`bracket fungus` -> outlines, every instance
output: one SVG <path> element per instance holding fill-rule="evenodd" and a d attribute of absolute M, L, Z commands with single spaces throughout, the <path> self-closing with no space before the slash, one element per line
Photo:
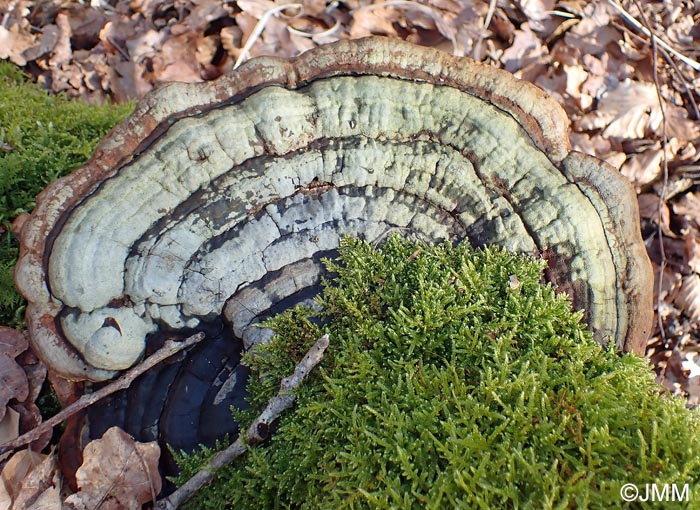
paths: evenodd
<path fill-rule="evenodd" d="M 570 295 L 601 343 L 614 342 L 619 349 L 642 353 L 652 321 L 652 272 L 639 231 L 636 198 L 627 181 L 606 163 L 571 150 L 567 132 L 569 122 L 562 108 L 541 90 L 502 71 L 434 50 L 388 39 L 370 38 L 322 46 L 290 60 L 266 57 L 251 60 L 229 76 L 204 84 L 169 84 L 144 98 L 129 119 L 112 131 L 86 165 L 45 189 L 21 234 L 22 249 L 15 282 L 28 301 L 27 318 L 33 347 L 52 369 L 70 379 L 106 380 L 139 360 L 158 333 L 183 334 L 220 320 L 239 343 L 254 344 L 265 331 L 249 326 L 314 294 L 322 272 L 319 258 L 332 253 L 345 233 L 377 241 L 394 228 L 428 241 L 468 239 L 474 245 L 496 244 L 547 259 L 547 278 Z M 206 385 L 222 390 L 228 384 L 222 362 Z M 228 378 L 237 376 L 231 365 Z"/>

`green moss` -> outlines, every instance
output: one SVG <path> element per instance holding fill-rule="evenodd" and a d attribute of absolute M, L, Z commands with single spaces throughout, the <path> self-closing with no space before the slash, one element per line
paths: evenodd
<path fill-rule="evenodd" d="M 495 249 L 475 251 L 465 245 L 428 247 L 392 237 L 381 250 L 359 241 L 346 240 L 341 247 L 340 262 L 327 264 L 337 277 L 326 284 L 320 300 L 322 328 L 309 321 L 311 310 L 288 311 L 268 324 L 278 332 L 272 342 L 247 360 L 255 372 L 266 376 L 251 383 L 252 401 L 258 408 L 277 392 L 280 378 L 289 373 L 302 354 L 322 332 L 329 332 L 332 344 L 321 365 L 298 392 L 296 406 L 284 415 L 269 444 L 255 446 L 190 503 L 191 509 L 448 509 L 648 508 L 660 504 L 624 503 L 618 494 L 624 483 L 689 484 L 691 503 L 700 501 L 700 420 L 698 414 L 685 409 L 683 400 L 662 395 L 644 359 L 602 349 L 591 337 L 566 298 L 541 282 L 542 263 Z M 211 451 L 180 459 L 183 470 L 179 482 L 190 476 Z"/>
<path fill-rule="evenodd" d="M 49 95 L 34 84 L 27 83 L 22 73 L 14 66 L 6 62 L 0 62 L 0 158 L 0 225 L 7 229 L 14 218 L 23 211 L 29 212 L 34 208 L 36 195 L 51 182 L 79 166 L 89 158 L 98 142 L 110 128 L 123 119 L 133 110 L 133 104 L 118 105 L 92 105 L 69 100 L 63 96 Z M 17 326 L 21 321 L 23 302 L 12 283 L 12 273 L 18 252 L 17 241 L 8 234 L 0 234 L 0 324 Z"/>

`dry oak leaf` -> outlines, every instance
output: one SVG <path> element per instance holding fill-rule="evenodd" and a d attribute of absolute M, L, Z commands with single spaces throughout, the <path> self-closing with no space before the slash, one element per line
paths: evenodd
<path fill-rule="evenodd" d="M 621 35 L 619 31 L 610 25 L 610 7 L 604 2 L 590 2 L 583 9 L 581 20 L 570 30 L 566 34 L 564 39 L 567 45 L 578 48 L 583 54 L 590 55 L 600 55 L 606 52 L 607 45 L 615 42 L 621 40 Z"/>
<path fill-rule="evenodd" d="M 56 455 L 49 455 L 22 480 L 19 490 L 15 496 L 14 503 L 11 510 L 58 510 L 62 508 L 61 499 L 61 480 L 57 468 Z"/>
<path fill-rule="evenodd" d="M 102 510 L 140 510 L 143 504 L 154 499 L 161 489 L 162 482 L 157 468 L 160 452 L 157 442 L 143 443 L 136 442 L 130 435 L 117 427 L 111 427 L 100 439 L 91 441 L 83 451 L 83 463 L 75 475 L 80 491 L 64 500 L 68 507 L 78 510 L 98 508 Z"/>
<path fill-rule="evenodd" d="M 23 482 L 27 477 L 47 456 L 28 449 L 16 452 L 7 462 L 0 473 L 0 510 L 6 510 L 10 508 L 12 501 L 19 493 Z M 3 506 L 5 493 L 10 502 L 10 505 L 6 507 Z"/>
<path fill-rule="evenodd" d="M 663 120 L 663 116 L 659 104 L 656 88 L 653 83 L 634 81 L 626 79 L 614 89 L 607 92 L 603 95 L 596 110 L 585 116 L 576 123 L 577 130 L 585 130 L 604 129 L 602 134 L 605 138 L 642 139 L 646 137 L 648 132 L 660 131 Z M 665 102 L 664 104 L 667 122 L 668 136 L 684 140 L 695 138 L 698 132 L 698 125 L 687 118 L 687 113 L 684 108 Z"/>

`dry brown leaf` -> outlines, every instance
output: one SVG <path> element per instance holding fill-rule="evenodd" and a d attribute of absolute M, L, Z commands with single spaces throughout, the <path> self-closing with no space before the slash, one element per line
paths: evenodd
<path fill-rule="evenodd" d="M 11 399 L 16 399 L 21 402 L 28 398 L 29 392 L 28 380 L 26 374 L 13 358 L 4 354 L 0 354 L 0 420 L 5 414 L 5 410 L 8 403 Z"/>
<path fill-rule="evenodd" d="M 585 116 L 576 123 L 577 128 L 587 130 L 604 129 L 603 136 L 607 138 L 612 137 L 628 139 L 644 139 L 648 132 L 660 131 L 663 119 L 662 113 L 658 101 L 656 89 L 653 83 L 634 81 L 627 79 L 619 84 L 616 88 L 605 93 L 599 103 L 597 110 Z M 683 140 L 695 138 L 698 132 L 698 124 L 687 119 L 687 113 L 684 108 L 665 102 L 668 132 L 668 137 Z"/>
<path fill-rule="evenodd" d="M 640 153 L 631 154 L 624 163 L 621 168 L 621 173 L 626 176 L 631 183 L 639 190 L 656 181 L 661 176 L 662 170 L 661 162 L 662 162 L 663 151 L 659 148 L 653 148 Z"/>
<path fill-rule="evenodd" d="M 144 58 L 153 57 L 157 54 L 161 47 L 166 34 L 163 32 L 159 32 L 151 29 L 128 40 L 125 43 L 129 56 L 136 62 L 141 62 Z"/>
<path fill-rule="evenodd" d="M 27 449 L 17 452 L 9 459 L 3 468 L 0 475 L 0 479 L 10 498 L 14 498 L 19 494 L 23 480 L 27 477 L 32 470 L 42 463 L 47 456 Z"/>
<path fill-rule="evenodd" d="M 645 193 L 638 195 L 638 204 L 641 218 L 657 223 L 659 208 L 659 196 L 652 193 Z M 670 214 L 669 209 L 666 203 L 663 203 L 661 208 L 662 228 L 667 235 L 671 233 L 669 224 L 670 220 Z"/>
<path fill-rule="evenodd" d="M 668 389 L 673 392 L 674 395 L 679 394 L 680 387 L 686 380 L 682 364 L 683 362 L 683 354 L 676 348 L 670 351 L 665 351 L 666 360 L 658 364 L 663 367 L 662 375 L 656 379 L 658 382 Z"/>
<path fill-rule="evenodd" d="M 17 357 L 21 353 L 28 349 L 28 342 L 25 336 L 21 332 L 11 328 L 3 326 L 0 326 L 0 354 L 4 354 L 13 358 Z"/>
<path fill-rule="evenodd" d="M 308 15 L 316 17 L 317 16 L 322 16 L 326 11 L 329 2 L 326 2 L 326 0 L 303 0 L 300 2 L 303 6 L 303 12 Z"/>
<path fill-rule="evenodd" d="M 398 35 L 393 25 L 400 18 L 400 13 L 397 9 L 383 8 L 369 8 L 374 6 L 371 5 L 360 9 L 353 13 L 352 22 L 350 29 L 350 38 L 357 38 L 372 35 L 383 35 L 396 37 Z"/>
<path fill-rule="evenodd" d="M 696 322 L 700 322 L 700 277 L 694 273 L 684 277 L 680 291 L 674 302 L 690 319 Z"/>
<path fill-rule="evenodd" d="M 546 31 L 545 22 L 551 18 L 551 12 L 556 4 L 556 0 L 526 0 L 518 2 L 521 9 L 526 16 L 531 29 L 538 32 Z"/>
<path fill-rule="evenodd" d="M 211 65 L 216 54 L 220 43 L 219 35 L 212 35 L 205 37 L 199 37 L 196 47 L 195 56 L 196 59 L 201 66 Z"/>
<path fill-rule="evenodd" d="M 290 40 L 298 52 L 301 53 L 310 49 L 316 46 L 315 42 L 310 38 L 303 36 L 297 34 L 293 32 L 289 34 Z"/>
<path fill-rule="evenodd" d="M 143 65 L 129 61 L 124 61 L 117 55 L 107 55 L 107 62 L 109 65 L 109 80 L 110 88 L 117 102 L 123 102 L 135 97 L 140 97 L 152 89 L 153 85 L 144 78 L 145 69 Z"/>
<path fill-rule="evenodd" d="M 605 139 L 599 135 L 590 136 L 589 134 L 572 132 L 570 136 L 573 148 L 576 150 L 592 155 L 607 162 L 614 167 L 619 169 L 627 157 L 625 153 L 619 150 L 615 150 L 610 140 Z"/>
<path fill-rule="evenodd" d="M 521 25 L 520 30 L 516 30 L 514 40 L 511 46 L 504 51 L 500 59 L 507 71 L 513 72 L 539 59 L 547 53 L 547 48 L 536 34 L 531 30 L 528 21 Z"/>
<path fill-rule="evenodd" d="M 666 34 L 671 42 L 677 47 L 682 49 L 685 48 L 690 49 L 698 43 L 693 39 L 692 32 L 697 26 L 691 14 L 683 15 L 674 23 L 666 29 Z"/>
<path fill-rule="evenodd" d="M 620 40 L 621 36 L 620 32 L 616 29 L 609 25 L 610 21 L 609 6 L 604 2 L 590 2 L 585 6 L 581 20 L 567 32 L 564 39 L 567 45 L 578 48 L 583 54 L 594 55 L 599 55 L 605 52 L 608 44 Z"/>
<path fill-rule="evenodd" d="M 66 16 L 70 24 L 71 40 L 71 45 L 74 50 L 89 50 L 95 47 L 99 42 L 99 34 L 107 19 L 106 15 L 102 10 L 82 4 L 74 3 L 70 3 L 66 8 Z"/>
<path fill-rule="evenodd" d="M 37 44 L 27 49 L 23 53 L 23 57 L 28 61 L 33 61 L 41 57 L 54 50 L 59 40 L 60 34 L 60 30 L 58 26 L 51 24 L 43 27 L 41 35 Z"/>
<path fill-rule="evenodd" d="M 243 33 L 240 27 L 234 25 L 234 26 L 225 27 L 221 31 L 221 38 L 222 46 L 226 51 L 234 60 L 238 58 L 242 47 L 242 41 Z"/>
<path fill-rule="evenodd" d="M 212 22 L 229 16 L 232 12 L 231 5 L 222 2 L 211 0 L 200 0 L 194 3 L 194 7 L 185 20 L 189 30 L 191 30 L 202 34 Z M 236 2 L 238 3 L 240 7 L 240 2 Z"/>
<path fill-rule="evenodd" d="M 589 75 L 581 65 L 564 65 L 563 67 L 566 78 L 566 86 L 565 91 L 577 104 L 577 105 L 582 111 L 587 109 L 593 104 L 593 98 L 586 94 L 582 93 L 582 86 L 587 80 Z"/>
<path fill-rule="evenodd" d="M 4 416 L 0 422 L 0 444 L 10 441 L 18 437 L 19 433 L 19 426 L 20 416 L 18 412 L 8 407 L 5 412 Z M 0 457 L 0 462 L 6 458 L 11 454 L 8 452 Z"/>
<path fill-rule="evenodd" d="M 35 39 L 30 35 L 28 31 L 23 31 L 18 25 L 14 25 L 8 29 L 0 24 L 0 59 L 8 59 L 13 63 L 22 67 L 28 62 L 24 55 L 25 50 L 32 48 L 36 43 Z"/>
<path fill-rule="evenodd" d="M 54 455 L 49 455 L 22 480 L 19 491 L 16 495 L 12 510 L 58 510 L 62 508 L 61 498 L 60 494 L 61 490 L 61 481 L 60 476 L 57 470 L 56 459 Z"/>
<path fill-rule="evenodd" d="M 103 510 L 140 510 L 143 504 L 154 499 L 161 489 L 161 479 L 157 469 L 160 452 L 157 442 L 143 443 L 136 442 L 131 436 L 117 427 L 112 427 L 98 440 L 91 441 L 83 451 L 83 463 L 76 473 L 79 491 L 66 499 L 66 504 L 72 504 L 78 508 L 99 508 Z"/>
<path fill-rule="evenodd" d="M 8 491 L 2 482 L 0 480 L 0 510 L 10 510 L 12 505 L 12 498 Z"/>

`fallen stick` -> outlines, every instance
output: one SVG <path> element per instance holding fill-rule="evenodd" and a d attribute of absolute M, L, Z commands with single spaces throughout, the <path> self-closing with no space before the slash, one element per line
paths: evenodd
<path fill-rule="evenodd" d="M 682 54 L 656 35 L 647 27 L 641 23 L 618 3 L 614 0 L 608 0 L 611 6 L 617 10 L 623 17 L 627 21 L 647 36 L 655 40 L 659 45 L 693 69 L 700 72 L 700 63 Z"/>
<path fill-rule="evenodd" d="M 281 413 L 292 406 L 295 396 L 292 391 L 302 383 L 311 371 L 321 360 L 329 344 L 329 337 L 327 333 L 315 343 L 295 368 L 294 373 L 281 381 L 279 393 L 272 398 L 264 410 L 252 423 L 246 431 L 241 433 L 236 441 L 225 449 L 215 455 L 208 464 L 194 475 L 169 496 L 158 501 L 155 506 L 159 510 L 175 510 L 194 495 L 202 487 L 213 479 L 216 470 L 230 463 L 247 451 L 249 447 L 267 438 L 270 424 L 279 417 Z"/>
<path fill-rule="evenodd" d="M 140 363 L 126 372 L 123 376 L 95 392 L 84 395 L 79 399 L 62 410 L 57 414 L 21 436 L 13 440 L 0 445 L 0 455 L 25 445 L 37 439 L 44 433 L 76 413 L 115 392 L 129 387 L 136 378 L 165 359 L 199 342 L 206 336 L 201 332 L 179 342 L 169 340 L 157 351 Z"/>

